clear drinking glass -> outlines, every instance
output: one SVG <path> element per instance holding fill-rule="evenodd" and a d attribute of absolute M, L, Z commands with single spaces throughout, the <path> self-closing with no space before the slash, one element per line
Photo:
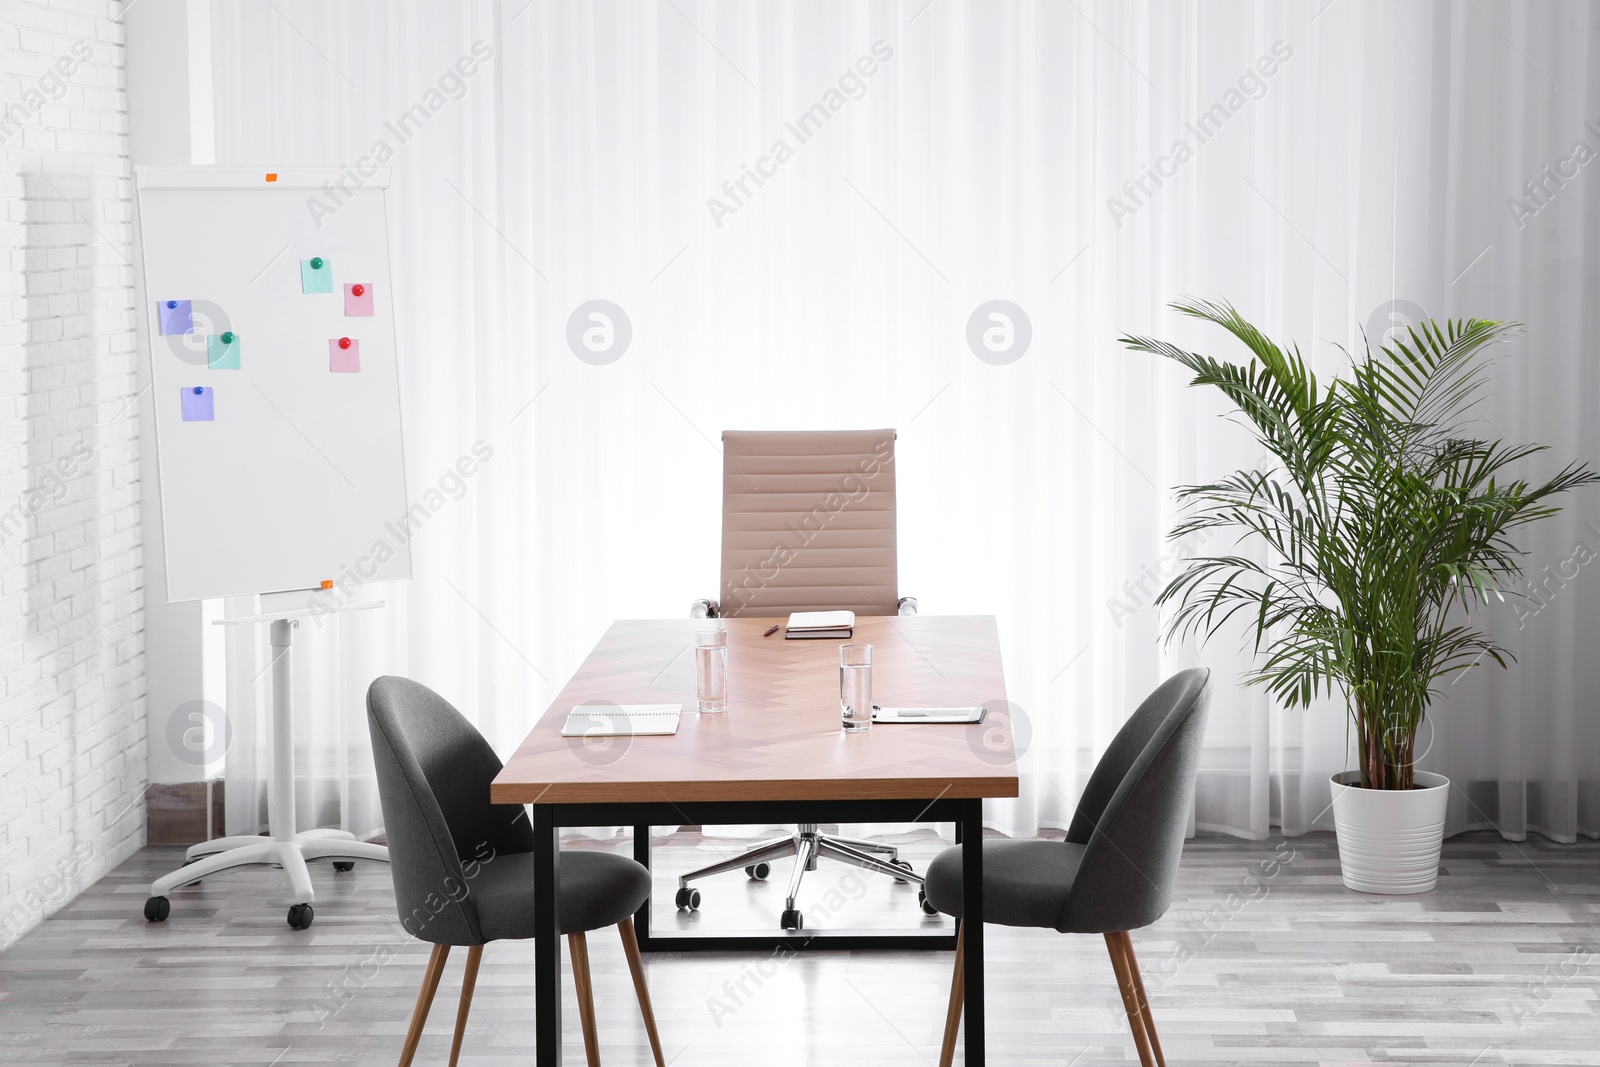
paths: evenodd
<path fill-rule="evenodd" d="M 720 713 L 726 710 L 727 642 L 726 631 L 717 626 L 696 629 L 696 642 L 695 653 L 697 710 L 703 713 Z"/>
<path fill-rule="evenodd" d="M 840 646 L 840 698 L 843 729 L 848 732 L 869 730 L 872 724 L 872 663 L 873 645 L 866 643 L 849 643 Z"/>

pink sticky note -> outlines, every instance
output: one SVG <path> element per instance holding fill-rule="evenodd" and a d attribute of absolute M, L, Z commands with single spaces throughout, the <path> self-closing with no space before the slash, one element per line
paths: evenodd
<path fill-rule="evenodd" d="M 359 340 L 351 338 L 329 339 L 330 372 L 360 372 L 359 350 Z"/>
<path fill-rule="evenodd" d="M 344 285 L 345 305 L 345 316 L 374 316 L 373 291 L 370 283 L 350 283 Z"/>

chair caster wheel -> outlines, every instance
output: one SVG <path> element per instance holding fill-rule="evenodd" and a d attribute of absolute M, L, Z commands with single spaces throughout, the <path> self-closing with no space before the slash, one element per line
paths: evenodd
<path fill-rule="evenodd" d="M 348 872 L 354 869 L 354 861 L 345 861 L 335 860 L 332 864 L 333 869 L 337 872 Z"/>
<path fill-rule="evenodd" d="M 803 914 L 797 909 L 786 909 L 781 913 L 780 922 L 781 928 L 787 931 L 800 931 L 803 927 Z"/>
<path fill-rule="evenodd" d="M 686 887 L 678 889 L 675 899 L 675 904 L 680 910 L 697 911 L 701 902 L 701 892 L 696 889 Z"/>
<path fill-rule="evenodd" d="M 312 925 L 314 918 L 314 910 L 311 904 L 295 904 L 289 908 L 287 916 L 288 925 L 296 929 L 307 929 Z"/>
<path fill-rule="evenodd" d="M 900 868 L 908 872 L 913 872 L 913 867 L 909 862 L 896 859 L 890 861 L 893 866 Z M 904 878 L 896 877 L 894 880 L 896 884 L 907 884 L 909 880 Z"/>
<path fill-rule="evenodd" d="M 925 915 L 930 916 L 936 916 L 940 914 L 938 910 L 928 900 L 924 890 L 919 889 L 918 894 L 919 904 Z"/>
<path fill-rule="evenodd" d="M 751 880 L 760 881 L 766 880 L 771 871 L 770 864 L 766 862 L 761 862 L 744 868 L 746 874 Z"/>
<path fill-rule="evenodd" d="M 144 908 L 144 917 L 151 922 L 165 922 L 170 914 L 170 903 L 167 897 L 149 897 L 145 903 Z"/>

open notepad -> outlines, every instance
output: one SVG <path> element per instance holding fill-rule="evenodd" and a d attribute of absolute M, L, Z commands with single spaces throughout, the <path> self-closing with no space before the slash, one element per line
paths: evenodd
<path fill-rule="evenodd" d="M 562 728 L 561 735 L 567 737 L 662 735 L 676 734 L 682 709 L 682 704 L 636 704 L 620 705 L 602 704 L 598 705 L 580 705 L 572 708 Z"/>

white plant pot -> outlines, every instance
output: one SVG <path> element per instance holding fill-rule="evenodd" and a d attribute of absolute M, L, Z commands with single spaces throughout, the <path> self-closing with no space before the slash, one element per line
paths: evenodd
<path fill-rule="evenodd" d="M 1416 894 L 1433 890 L 1437 882 L 1450 780 L 1440 774 L 1416 771 L 1414 788 L 1410 790 L 1379 790 L 1360 787 L 1360 771 L 1346 771 L 1331 776 L 1332 798 L 1343 884 L 1354 891 L 1379 894 Z"/>

